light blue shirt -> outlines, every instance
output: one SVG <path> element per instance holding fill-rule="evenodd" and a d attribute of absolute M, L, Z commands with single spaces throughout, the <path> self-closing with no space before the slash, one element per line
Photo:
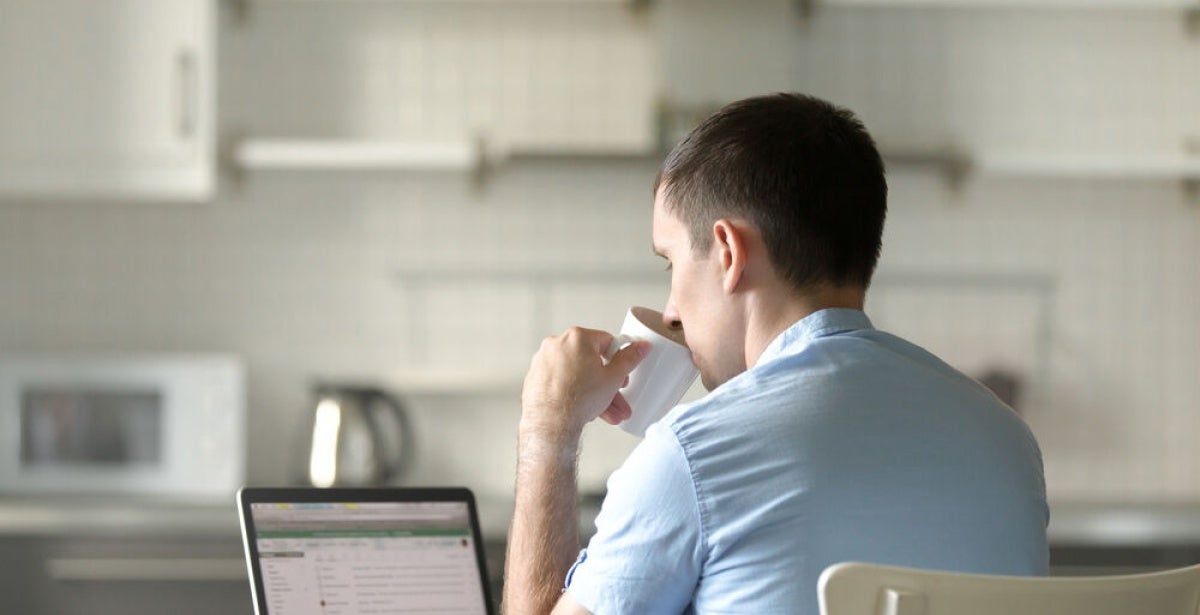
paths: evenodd
<path fill-rule="evenodd" d="M 986 389 L 917 346 L 873 328 L 864 312 L 848 309 L 826 309 L 804 318 L 774 340 L 753 367 L 695 402 L 679 406 L 648 430 L 646 437 L 608 481 L 608 493 L 596 521 L 597 532 L 565 579 L 573 598 L 596 615 L 674 613 L 818 614 L 817 579 L 826 566 L 846 560 L 982 573 L 1044 576 L 1048 563 L 1046 532 L 1048 513 L 1040 451 L 1025 422 Z"/>

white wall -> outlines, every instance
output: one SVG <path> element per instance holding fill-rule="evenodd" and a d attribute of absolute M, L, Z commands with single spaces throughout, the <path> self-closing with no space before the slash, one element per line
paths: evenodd
<path fill-rule="evenodd" d="M 646 130 L 652 76 L 672 101 L 700 104 L 778 89 L 803 89 L 855 108 L 888 150 L 928 149 L 948 145 L 973 153 L 1181 152 L 1200 132 L 1200 43 L 1174 11 L 823 9 L 811 23 L 799 19 L 791 2 L 662 2 L 652 17 L 629 16 L 623 8 L 432 8 L 400 4 L 256 5 L 246 25 L 223 24 L 221 115 L 225 133 L 310 136 L 447 136 L 469 120 L 536 141 L 540 117 L 559 117 L 558 128 L 593 142 L 615 125 L 633 125 L 622 142 L 636 142 Z M 571 324 L 616 328 L 627 304 L 662 305 L 668 278 L 649 249 L 651 163 L 628 161 L 505 166 L 480 192 L 461 174 L 421 177 L 264 173 L 224 182 L 218 201 L 207 205 L 3 203 L 0 215 L 0 352 L 227 351 L 244 355 L 250 369 L 250 480 L 289 481 L 313 378 L 368 378 L 414 366 L 521 371 L 540 339 Z M 979 172 L 953 191 L 930 169 L 895 167 L 891 173 L 891 206 L 879 279 L 867 306 L 877 323 L 927 346 L 969 371 L 1002 364 L 1026 380 L 1023 410 L 1043 445 L 1052 496 L 1200 498 L 1200 456 L 1190 442 L 1200 427 L 1200 200 L 1174 181 L 1136 179 L 1022 178 Z M 517 391 L 491 396 L 410 399 L 422 450 L 411 483 L 457 482 L 498 496 L 511 489 L 517 401 Z M 524 266 L 580 270 L 580 280 L 550 285 L 510 276 L 483 282 L 463 277 L 418 286 L 401 271 L 518 269 Z M 634 443 L 621 432 L 596 428 L 588 436 L 581 482 L 594 489 Z M 437 22 L 447 32 L 458 19 L 473 20 L 469 35 L 446 41 L 404 24 Z M 496 48 L 548 40 L 511 62 L 478 63 Z M 587 275 L 604 266 L 647 272 L 612 286 Z M 489 94 L 488 83 L 532 93 L 522 98 Z M 392 70 L 426 75 L 419 84 L 392 75 Z M 621 111 L 592 122 L 606 105 Z M 563 100 L 589 108 L 568 114 Z"/>

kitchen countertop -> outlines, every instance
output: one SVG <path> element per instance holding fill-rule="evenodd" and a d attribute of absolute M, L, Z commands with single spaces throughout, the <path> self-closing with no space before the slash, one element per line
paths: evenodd
<path fill-rule="evenodd" d="M 0 535 L 167 536 L 189 536 L 223 538 L 235 538 L 241 535 L 235 502 L 165 500 L 131 497 L 122 499 L 94 497 L 79 498 L 63 496 L 40 498 L 0 498 Z"/>
<path fill-rule="evenodd" d="M 98 497 L 0 497 L 0 536 L 41 535 L 128 536 L 180 536 L 241 538 L 237 506 L 232 496 L 228 502 L 210 500 L 196 501 L 130 497 L 126 498 Z M 511 498 L 476 496 L 482 534 L 486 540 L 505 540 L 512 509 Z"/>
<path fill-rule="evenodd" d="M 0 498 L 0 535 L 180 535 L 236 538 L 240 536 L 236 503 L 177 501 L 142 499 L 83 498 L 57 497 L 53 498 Z M 1064 500 L 1052 502 L 1048 535 L 1052 545 L 1111 547 L 1200 545 L 1200 501 L 1130 502 Z M 503 540 L 511 517 L 512 503 L 508 497 L 482 495 L 477 497 L 482 532 L 486 540 Z"/>
<path fill-rule="evenodd" d="M 1052 545 L 1069 545 L 1115 547 L 1152 546 L 1200 546 L 1200 501 L 1130 502 L 1065 500 L 1052 502 L 1050 506 L 1049 540 Z"/>

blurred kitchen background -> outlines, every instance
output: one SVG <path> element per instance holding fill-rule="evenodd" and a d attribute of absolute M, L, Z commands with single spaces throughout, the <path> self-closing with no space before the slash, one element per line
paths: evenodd
<path fill-rule="evenodd" d="M 1200 2 L 1187 0 L 137 0 L 0 0 L 0 358 L 228 357 L 243 369 L 244 401 L 229 406 L 245 449 L 208 451 L 195 465 L 245 456 L 240 483 L 276 485 L 303 483 L 318 383 L 373 385 L 396 395 L 408 420 L 409 456 L 393 484 L 470 486 L 479 497 L 488 538 L 498 552 L 511 505 L 520 378 L 540 339 L 575 324 L 614 330 L 630 304 L 662 308 L 670 280 L 650 248 L 651 184 L 664 151 L 699 119 L 728 100 L 780 90 L 800 90 L 851 108 L 861 116 L 887 157 L 891 199 L 882 260 L 867 306 L 874 323 L 923 345 L 1006 396 L 1033 427 L 1044 452 L 1057 571 L 1122 570 L 1200 562 L 1200 258 Z M 181 612 L 250 612 L 231 490 L 189 499 L 151 493 L 39 487 L 35 496 L 0 466 L 0 540 L 6 590 L 29 586 L 24 612 L 158 612 L 167 601 Z M 595 495 L 637 440 L 618 430 L 596 425 L 586 435 L 579 486 Z M 4 447 L 15 450 L 20 428 L 7 419 Z"/>

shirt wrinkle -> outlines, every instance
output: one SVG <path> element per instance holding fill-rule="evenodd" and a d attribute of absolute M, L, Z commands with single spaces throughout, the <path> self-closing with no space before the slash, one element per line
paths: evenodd
<path fill-rule="evenodd" d="M 694 499 L 698 528 L 700 552 L 706 557 L 709 552 L 709 544 L 707 530 L 706 512 L 704 504 L 705 500 L 702 496 L 702 489 L 700 485 L 700 478 L 696 473 L 681 437 L 675 430 L 673 425 L 671 425 L 672 440 L 688 470 Z"/>

